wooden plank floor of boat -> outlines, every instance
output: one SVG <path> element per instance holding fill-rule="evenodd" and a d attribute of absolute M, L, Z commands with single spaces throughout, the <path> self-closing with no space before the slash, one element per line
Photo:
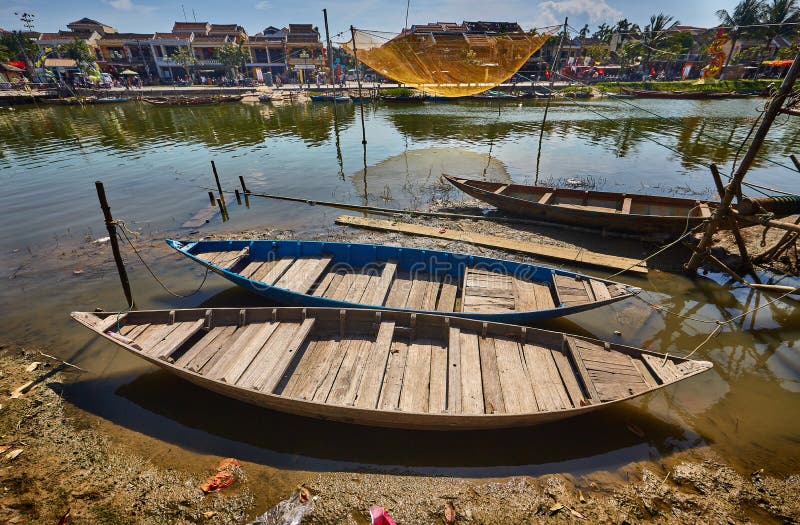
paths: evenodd
<path fill-rule="evenodd" d="M 263 261 L 249 261 L 244 257 L 246 251 L 210 252 L 197 255 L 203 260 L 231 269 L 250 279 L 301 293 L 343 301 L 399 308 L 434 310 L 449 312 L 502 313 L 553 309 L 560 304 L 568 307 L 609 300 L 626 292 L 622 286 L 607 284 L 595 279 L 554 274 L 552 284 L 528 280 L 520 277 L 478 268 L 468 268 L 458 283 L 449 275 L 435 279 L 430 274 L 398 271 L 396 262 L 392 261 L 370 265 L 361 269 L 344 268 L 331 264 L 331 256 L 285 258 Z"/>

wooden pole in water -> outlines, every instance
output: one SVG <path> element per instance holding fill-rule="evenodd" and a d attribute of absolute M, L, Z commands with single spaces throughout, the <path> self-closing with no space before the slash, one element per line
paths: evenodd
<path fill-rule="evenodd" d="M 327 9 L 323 9 L 324 23 L 326 39 L 327 51 L 329 62 L 329 70 L 328 79 L 333 89 L 334 105 L 336 104 L 336 83 L 333 77 L 334 71 L 334 62 L 333 51 L 330 37 L 329 32 Z"/>
<path fill-rule="evenodd" d="M 249 203 L 249 191 L 246 186 L 243 176 L 240 175 L 239 178 L 240 183 L 242 187 L 242 190 L 246 207 L 249 208 L 250 204 Z"/>
<path fill-rule="evenodd" d="M 359 100 L 362 134 L 362 143 L 364 147 L 365 156 L 366 154 L 366 148 L 367 142 L 365 128 L 365 121 L 363 103 L 362 88 L 360 70 L 360 65 L 357 53 L 355 28 L 352 26 L 350 27 L 353 44 L 353 51 L 355 66 Z"/>
<path fill-rule="evenodd" d="M 120 253 L 116 231 L 116 224 L 112 216 L 109 205 L 107 201 L 103 184 L 100 180 L 95 182 L 97 192 L 108 233 L 113 255 L 123 289 L 129 308 L 133 309 L 135 306 L 127 273 Z"/>
<path fill-rule="evenodd" d="M 212 191 L 208 191 L 208 194 L 210 201 L 211 206 L 215 206 L 216 204 L 216 202 Z"/>
<path fill-rule="evenodd" d="M 560 62 L 560 54 L 564 40 L 567 36 L 568 26 L 568 17 L 565 17 L 564 28 L 553 62 L 551 69 L 550 84 L 549 90 L 539 136 L 537 157 L 536 164 L 536 168 L 535 183 L 538 184 L 542 145 L 545 125 L 550 105 L 551 100 L 553 96 L 553 90 L 555 78 L 555 69 Z"/>
<path fill-rule="evenodd" d="M 790 158 L 794 164 L 798 172 L 800 172 L 800 161 L 793 153 L 791 156 L 790 154 Z"/>
<path fill-rule="evenodd" d="M 237 187 L 234 191 L 238 206 L 239 205 L 243 204 L 242 203 L 241 195 L 238 188 Z"/>
<path fill-rule="evenodd" d="M 733 199 L 743 180 L 754 160 L 775 118 L 780 111 L 786 98 L 789 94 L 800 71 L 800 53 L 798 53 L 793 62 L 774 98 L 770 101 L 769 105 L 749 147 L 726 189 L 720 204 L 716 209 L 696 250 L 692 255 L 686 266 L 688 272 L 696 272 L 712 243 L 714 233 L 718 230 L 720 222 L 727 218 L 730 213 Z"/>
<path fill-rule="evenodd" d="M 222 202 L 218 197 L 217 199 L 217 203 L 220 209 L 223 222 L 227 221 L 228 220 L 228 216 L 225 208 Z"/>
<path fill-rule="evenodd" d="M 223 191 L 221 185 L 220 179 L 218 173 L 214 160 L 211 160 L 211 164 L 212 168 L 219 194 L 218 203 L 222 212 L 223 212 L 223 216 L 227 216 L 227 209 Z"/>

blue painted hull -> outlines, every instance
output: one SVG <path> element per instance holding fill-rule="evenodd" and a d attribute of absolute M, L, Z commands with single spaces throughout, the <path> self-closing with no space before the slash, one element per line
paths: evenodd
<path fill-rule="evenodd" d="M 257 240 L 181 241 L 167 240 L 168 244 L 179 252 L 247 290 L 280 304 L 313 307 L 358 308 L 434 313 L 480 320 L 510 323 L 523 323 L 577 313 L 615 302 L 638 293 L 638 289 L 626 287 L 626 292 L 611 298 L 574 306 L 558 305 L 551 309 L 492 313 L 457 312 L 385 307 L 381 305 L 356 303 L 302 293 L 256 281 L 200 258 L 198 254 L 213 252 L 239 252 L 245 248 L 249 249 L 248 261 L 265 261 L 291 257 L 331 256 L 331 267 L 353 268 L 376 267 L 388 261 L 397 263 L 397 271 L 431 275 L 437 279 L 444 279 L 448 274 L 454 283 L 460 282 L 468 267 L 510 274 L 524 280 L 542 283 L 552 287 L 553 275 L 590 277 L 556 268 L 472 255 L 432 250 L 369 244 L 287 240 Z M 592 278 L 608 285 L 621 285 L 612 281 Z"/>

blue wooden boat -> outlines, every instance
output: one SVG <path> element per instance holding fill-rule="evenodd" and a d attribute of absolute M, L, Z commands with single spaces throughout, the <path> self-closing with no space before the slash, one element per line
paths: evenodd
<path fill-rule="evenodd" d="M 577 313 L 630 297 L 641 290 L 619 283 L 543 266 L 457 253 L 382 245 L 290 240 L 252 240 L 183 241 L 167 240 L 169 245 L 189 258 L 248 290 L 278 303 L 310 307 L 369 308 L 415 312 L 432 312 L 480 320 L 519 323 Z"/>

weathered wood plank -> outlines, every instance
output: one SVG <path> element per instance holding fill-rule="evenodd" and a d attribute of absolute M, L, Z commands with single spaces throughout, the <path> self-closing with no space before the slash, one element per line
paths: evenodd
<path fill-rule="evenodd" d="M 229 363 L 225 370 L 220 370 L 219 375 L 219 379 L 229 384 L 236 384 L 240 378 L 263 348 L 280 325 L 280 323 L 274 322 L 265 323 L 262 328 L 258 330 L 250 337 L 250 341 L 245 345 Z"/>
<path fill-rule="evenodd" d="M 425 298 L 425 294 L 429 284 L 429 280 L 428 275 L 419 273 L 414 276 L 408 298 L 405 307 L 411 309 L 421 309 Z"/>
<path fill-rule="evenodd" d="M 409 346 L 406 366 L 400 398 L 400 410 L 412 412 L 427 412 L 429 405 L 431 362 L 431 341 L 421 339 L 412 342 Z"/>
<path fill-rule="evenodd" d="M 267 284 L 272 285 L 292 266 L 295 261 L 295 258 L 285 258 L 283 259 L 279 259 L 259 280 Z"/>
<path fill-rule="evenodd" d="M 674 367 L 675 365 L 668 358 L 665 364 L 663 358 L 643 353 L 642 357 L 644 361 L 650 369 L 659 379 L 663 383 L 667 383 L 675 380 L 681 377 L 681 374 Z"/>
<path fill-rule="evenodd" d="M 302 354 L 302 350 L 312 331 L 317 320 L 313 318 L 306 318 L 296 330 L 288 345 L 284 347 L 278 347 L 277 355 L 273 365 L 270 367 L 266 367 L 264 372 L 254 387 L 260 391 L 273 393 L 284 378 L 291 365 L 299 359 Z"/>
<path fill-rule="evenodd" d="M 208 345 L 212 343 L 214 339 L 224 333 L 226 328 L 232 328 L 230 327 L 216 327 L 207 332 L 203 337 L 174 362 L 175 366 L 185 368 L 194 359 L 207 349 Z"/>
<path fill-rule="evenodd" d="M 408 344 L 403 341 L 394 340 L 392 344 L 392 348 L 389 357 L 383 386 L 381 390 L 379 404 L 379 408 L 383 410 L 395 410 L 399 408 L 400 399 L 408 354 Z"/>
<path fill-rule="evenodd" d="M 531 311 L 537 309 L 536 302 L 536 298 L 534 288 L 534 283 L 513 277 L 512 283 L 514 299 L 514 311 Z"/>
<path fill-rule="evenodd" d="M 395 277 L 396 271 L 397 263 L 389 261 L 383 267 L 380 277 L 377 281 L 370 283 L 370 288 L 362 299 L 365 304 L 376 305 L 383 305 Z"/>
<path fill-rule="evenodd" d="M 355 403 L 356 407 L 373 409 L 377 407 L 388 363 L 388 357 L 391 349 L 395 326 L 395 322 L 383 322 L 380 326 L 375 341 L 368 350 L 364 373 L 359 386 Z"/>
<path fill-rule="evenodd" d="M 367 292 L 369 283 L 371 278 L 370 274 L 364 272 L 355 274 L 352 285 L 343 300 L 352 303 L 359 303 L 364 294 Z"/>
<path fill-rule="evenodd" d="M 385 306 L 392 308 L 405 308 L 406 306 L 413 281 L 409 279 L 396 277 L 390 287 L 388 295 L 385 302 Z"/>
<path fill-rule="evenodd" d="M 566 354 L 570 356 L 573 364 L 575 366 L 582 383 L 584 392 L 588 395 L 587 399 L 592 403 L 596 403 L 600 401 L 599 396 L 582 359 L 575 345 L 574 338 L 564 335 L 563 338 L 563 346 Z"/>
<path fill-rule="evenodd" d="M 316 402 L 325 402 L 328 398 L 334 383 L 341 367 L 346 354 L 347 345 L 347 341 L 340 341 L 334 341 L 330 348 L 330 353 L 329 358 L 326 362 L 326 367 L 321 381 L 315 391 L 312 399 Z"/>
<path fill-rule="evenodd" d="M 606 285 L 602 282 L 598 281 L 594 279 L 590 279 L 589 282 L 591 286 L 595 296 L 598 301 L 603 301 L 611 299 L 611 296 Z"/>
<path fill-rule="evenodd" d="M 447 373 L 447 411 L 452 414 L 460 414 L 462 411 L 462 398 L 461 361 L 460 328 L 450 327 L 448 331 Z"/>
<path fill-rule="evenodd" d="M 506 407 L 500 380 L 496 353 L 494 339 L 490 338 L 481 338 L 479 343 L 481 372 L 483 387 L 485 413 L 489 414 L 506 412 Z"/>
<path fill-rule="evenodd" d="M 526 374 L 526 370 L 521 357 L 519 343 L 505 338 L 495 338 L 494 342 L 500 382 L 505 403 L 505 409 L 507 413 L 529 413 L 539 411 L 538 399 Z"/>
<path fill-rule="evenodd" d="M 235 343 L 226 348 L 223 356 L 211 367 L 203 374 L 207 377 L 219 380 L 223 378 L 231 366 L 241 359 L 247 359 L 247 364 L 249 364 L 275 329 L 275 327 L 269 326 L 273 323 L 253 323 L 240 328 L 241 334 Z M 228 383 L 236 383 L 229 380 Z"/>
<path fill-rule="evenodd" d="M 228 335 L 222 335 L 214 340 L 214 342 L 209 346 L 208 359 L 202 364 L 200 359 L 195 363 L 190 364 L 190 369 L 196 367 L 195 371 L 203 375 L 216 364 L 217 361 L 225 355 L 227 348 L 235 344 L 244 331 L 233 326 L 233 331 Z M 205 358 L 206 354 L 200 356 Z"/>
<path fill-rule="evenodd" d="M 263 261 L 252 261 L 245 266 L 239 273 L 244 277 L 250 278 L 266 263 Z"/>
<path fill-rule="evenodd" d="M 280 395 L 284 397 L 295 398 L 300 398 L 298 394 L 301 390 L 305 388 L 316 370 L 319 366 L 322 355 L 319 349 L 324 345 L 326 341 L 317 341 L 313 340 L 308 343 L 305 351 L 287 382 Z"/>
<path fill-rule="evenodd" d="M 620 213 L 625 214 L 630 214 L 632 203 L 632 198 L 626 196 L 623 200 Z"/>
<path fill-rule="evenodd" d="M 344 215 L 336 218 L 336 223 L 356 227 L 387 231 L 394 231 L 414 235 L 419 235 L 465 242 L 492 248 L 498 248 L 533 255 L 539 257 L 568 262 L 572 264 L 582 264 L 627 271 L 634 273 L 647 273 L 647 268 L 640 261 L 622 257 L 595 253 L 585 249 L 568 248 L 523 241 L 478 233 L 448 230 L 441 234 L 438 228 L 400 222 L 365 218 Z"/>
<path fill-rule="evenodd" d="M 436 307 L 437 310 L 444 312 L 450 312 L 454 311 L 458 289 L 458 286 L 452 282 L 452 278 L 450 275 L 446 275 L 442 283 L 439 298 Z"/>
<path fill-rule="evenodd" d="M 536 310 L 548 310 L 556 307 L 556 302 L 554 299 L 552 290 L 550 286 L 544 283 L 534 282 L 532 284 L 534 291 L 536 306 Z"/>
<path fill-rule="evenodd" d="M 355 398 L 361 378 L 363 374 L 364 363 L 368 357 L 367 353 L 373 342 L 363 338 L 354 338 L 347 341 L 345 356 L 331 390 L 326 403 L 333 404 L 344 405 L 351 404 Z"/>
<path fill-rule="evenodd" d="M 445 412 L 447 407 L 448 373 L 448 348 L 439 344 L 431 344 L 431 351 L 430 378 L 430 385 L 429 404 L 428 411 L 433 414 Z"/>
<path fill-rule="evenodd" d="M 340 301 L 344 300 L 353 284 L 356 277 L 356 274 L 349 272 L 343 275 L 336 288 L 331 287 L 325 294 L 325 296 L 331 299 Z"/>
<path fill-rule="evenodd" d="M 551 354 L 558 370 L 559 374 L 569 396 L 571 404 L 575 407 L 585 406 L 586 399 L 580 386 L 574 370 L 569 359 L 563 351 L 552 349 Z"/>
<path fill-rule="evenodd" d="M 277 361 L 278 353 L 288 346 L 289 342 L 299 327 L 299 323 L 291 323 L 281 322 L 277 328 L 272 333 L 267 341 L 235 383 L 238 386 L 244 388 L 253 388 L 261 385 L 265 375 L 271 371 Z"/>
<path fill-rule="evenodd" d="M 485 411 L 481 366 L 479 342 L 479 337 L 477 333 L 460 331 L 459 343 L 461 356 L 462 413 L 467 414 L 483 414 Z"/>
<path fill-rule="evenodd" d="M 658 383 L 656 379 L 648 368 L 643 361 L 638 359 L 632 358 L 632 361 L 635 367 L 639 372 L 642 378 L 645 383 L 650 388 L 654 388 L 658 387 Z"/>
<path fill-rule="evenodd" d="M 568 395 L 557 371 L 549 349 L 531 344 L 524 344 L 523 349 L 528 377 L 535 395 L 540 411 L 547 411 L 571 408 Z"/>
<path fill-rule="evenodd" d="M 277 265 L 279 260 L 275 259 L 270 259 L 272 260 L 263 261 L 261 265 L 251 274 L 250 279 L 256 281 L 264 282 L 264 279 L 271 270 Z"/>
<path fill-rule="evenodd" d="M 148 355 L 162 359 L 166 359 L 202 329 L 205 323 L 205 319 L 200 319 L 194 322 L 179 323 L 182 325 L 175 330 L 168 336 L 163 339 L 162 342 L 155 346 L 149 351 Z"/>

